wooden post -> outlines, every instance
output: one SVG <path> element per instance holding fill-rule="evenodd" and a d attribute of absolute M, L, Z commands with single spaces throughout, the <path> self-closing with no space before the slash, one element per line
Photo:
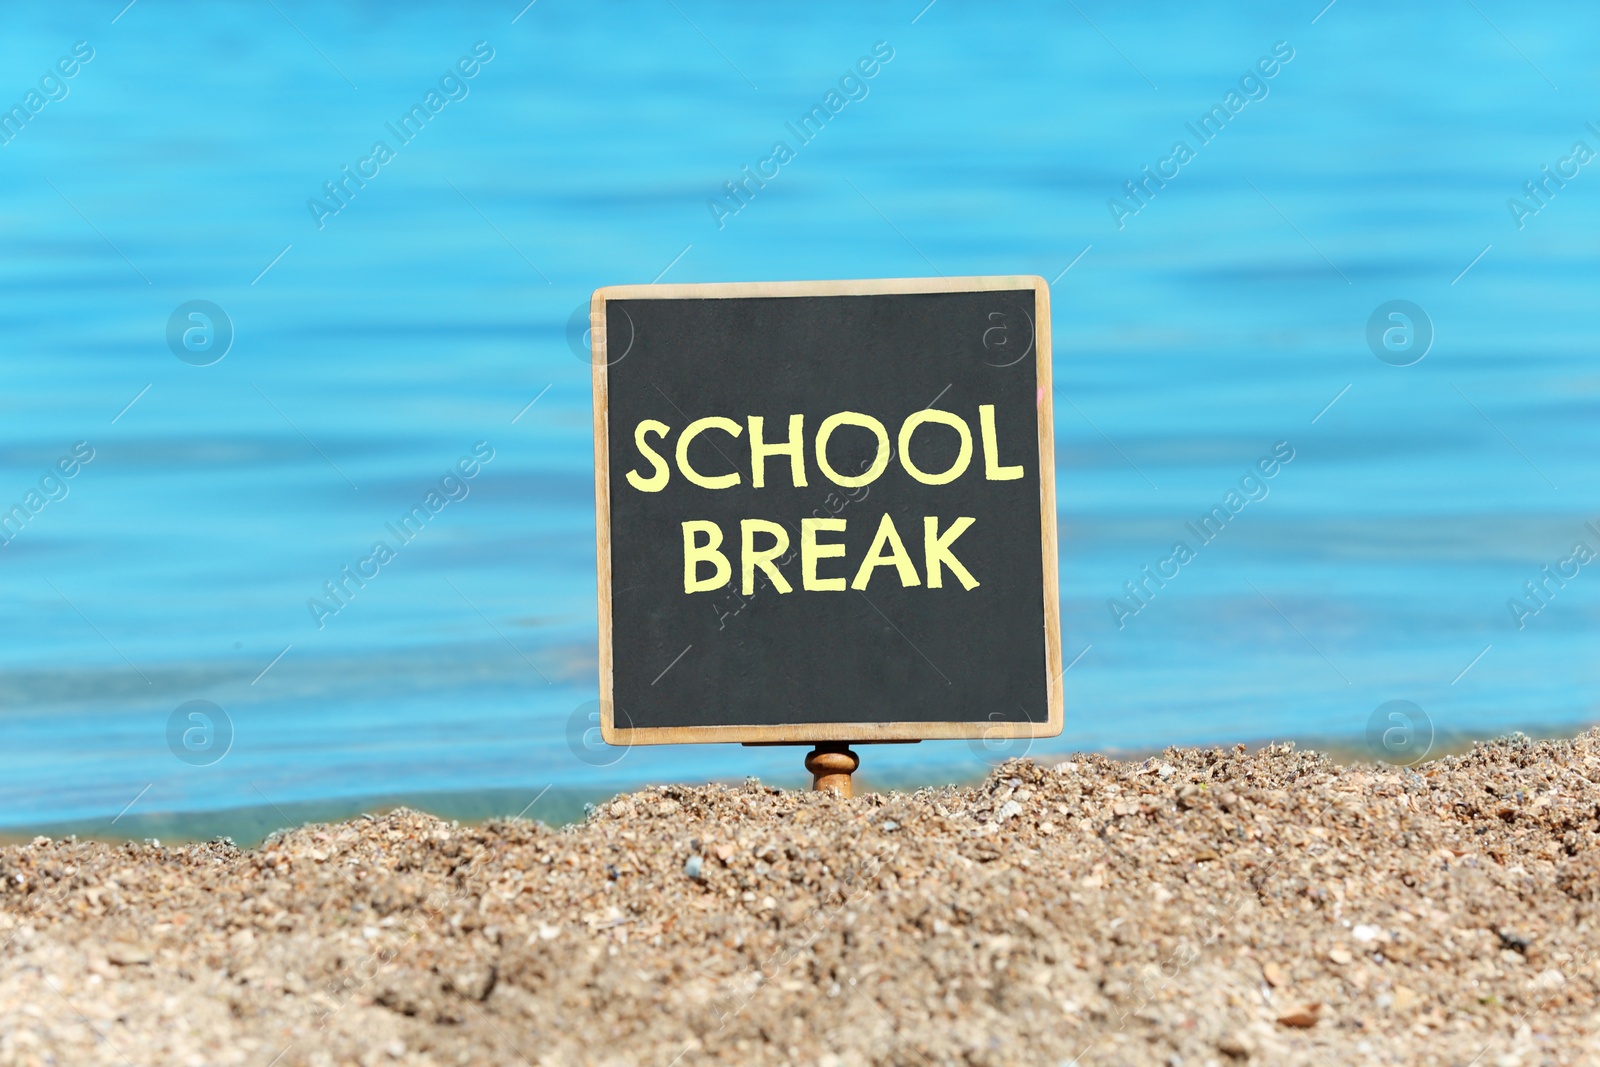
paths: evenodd
<path fill-rule="evenodd" d="M 813 787 L 814 791 L 829 790 L 847 800 L 853 796 L 851 775 L 860 765 L 859 757 L 849 748 L 848 743 L 834 742 L 830 743 L 818 743 L 805 758 L 805 767 L 813 776 Z"/>

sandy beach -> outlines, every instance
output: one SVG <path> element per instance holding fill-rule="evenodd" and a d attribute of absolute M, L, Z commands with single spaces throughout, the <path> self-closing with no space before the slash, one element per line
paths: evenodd
<path fill-rule="evenodd" d="M 285 832 L 246 852 L 225 843 L 178 847 L 41 840 L 0 850 L 0 1064 L 820 1064 L 1572 1064 L 1600 1062 L 1594 917 L 1600 886 L 1600 731 L 1569 741 L 1502 740 L 1415 769 L 1343 765 L 1294 749 L 1175 750 L 1136 764 L 1083 755 L 1053 765 L 1007 762 L 977 787 L 838 798 L 759 785 L 655 788 L 616 798 L 566 830 L 515 820 L 466 827 L 408 811 Z"/>

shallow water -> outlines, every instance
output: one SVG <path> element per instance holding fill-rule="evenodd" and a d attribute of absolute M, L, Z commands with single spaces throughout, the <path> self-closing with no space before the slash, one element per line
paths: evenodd
<path fill-rule="evenodd" d="M 1595 327 L 1597 176 L 1584 166 L 1518 222 L 1507 202 L 1581 141 L 1600 151 L 1591 6 L 1257 5 L 1135 13 L 1101 3 L 988 10 L 944 2 L 762 14 L 745 5 L 636 3 L 605 11 L 548 1 L 488 7 L 136 4 L 124 10 L 11 12 L 0 44 L 0 100 L 17 103 L 80 40 L 94 53 L 0 149 L 0 502 L 9 509 L 81 440 L 95 455 L 0 550 L 0 826 L 99 818 L 348 797 L 578 787 L 750 773 L 798 782 L 799 751 L 724 747 L 596 752 L 582 745 L 583 704 L 594 698 L 594 544 L 588 375 L 568 323 L 596 285 L 628 282 L 1023 273 L 1053 278 L 1064 645 L 1070 661 L 1066 733 L 1038 750 L 1294 737 L 1361 742 L 1379 704 L 1412 700 L 1442 734 L 1592 722 L 1599 581 L 1582 569 L 1519 626 L 1506 602 L 1583 540 L 1597 551 Z M 320 628 L 307 606 L 480 441 L 494 456 L 449 506 Z M 881 40 L 894 58 L 736 215 L 706 207 L 743 165 L 756 163 Z M 1422 306 L 1435 334 L 1425 359 L 1394 367 L 1368 349 L 1368 316 L 1394 298 Z M 235 333 L 224 359 L 195 367 L 168 348 L 168 318 L 192 299 L 220 305 Z M 1008 752 L 931 742 L 865 753 L 884 776 L 955 777 Z M 226 757 L 201 767 L 174 758 L 167 724 L 187 700 L 214 702 L 233 726 Z M 1208 545 L 1186 531 L 1280 441 L 1295 455 Z M 1294 53 L 1207 144 L 1187 130 L 1282 40 Z M 494 52 L 407 144 L 388 130 L 481 40 Z M 1120 229 L 1106 202 L 1182 137 L 1194 154 Z M 1108 602 L 1183 539 L 1196 556 L 1120 625 Z M 382 139 L 393 155 L 334 212 L 307 204 Z"/>

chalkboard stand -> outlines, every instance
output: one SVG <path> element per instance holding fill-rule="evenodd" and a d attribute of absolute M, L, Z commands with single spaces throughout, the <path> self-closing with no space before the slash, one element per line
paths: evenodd
<path fill-rule="evenodd" d="M 853 797 L 852 775 L 859 767 L 861 761 L 850 745 L 903 744 L 920 744 L 922 739 L 895 739 L 891 740 L 862 740 L 839 742 L 747 741 L 741 743 L 746 747 L 769 747 L 813 744 L 813 749 L 805 758 L 806 769 L 813 775 L 813 791 L 829 790 L 847 800 Z"/>
<path fill-rule="evenodd" d="M 847 800 L 853 796 L 851 775 L 860 766 L 860 759 L 845 742 L 818 742 L 805 759 L 805 768 L 813 774 L 813 791 L 830 791 Z"/>

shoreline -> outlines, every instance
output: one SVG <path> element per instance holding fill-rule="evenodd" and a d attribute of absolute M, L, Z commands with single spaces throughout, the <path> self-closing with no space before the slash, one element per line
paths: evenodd
<path fill-rule="evenodd" d="M 0 827 L 0 847 L 25 843 L 36 837 L 110 842 L 158 840 L 172 845 L 226 840 L 245 848 L 254 847 L 274 833 L 306 825 L 346 821 L 364 815 L 381 815 L 404 807 L 446 820 L 476 825 L 498 818 L 521 816 L 557 828 L 582 821 L 589 808 L 622 794 L 666 783 L 613 781 L 589 787 L 569 786 L 502 788 L 468 791 L 414 791 L 322 798 L 236 807 L 126 814 L 115 820 L 118 828 L 112 830 L 110 816 L 36 822 Z M 975 766 L 966 775 L 941 774 L 949 765 L 923 775 L 898 770 L 876 774 L 865 756 L 863 769 L 854 775 L 857 793 L 907 792 L 922 788 L 965 787 L 982 782 L 989 768 Z M 1600 723 L 1577 726 L 1533 728 L 1493 736 L 1465 731 L 1440 735 L 1423 763 L 1470 751 L 1475 744 L 1526 736 L 1536 740 L 1568 740 L 1600 727 Z M 1279 739 L 1244 742 L 1247 751 L 1256 752 L 1285 744 L 1303 752 L 1324 755 L 1340 766 L 1356 766 L 1378 762 L 1356 738 L 1342 737 L 1304 740 Z M 1130 763 L 1162 755 L 1169 748 L 1131 747 L 1033 753 L 1029 758 L 1045 764 L 1092 756 Z M 796 773 L 780 787 L 805 790 L 810 778 L 800 770 L 798 754 L 805 746 L 796 746 Z M 743 778 L 712 779 L 712 784 L 737 785 Z"/>
<path fill-rule="evenodd" d="M 258 849 L 46 841 L 0 849 L 0 1063 L 177 1063 L 316 1065 L 803 1063 L 826 1067 L 910 1063 L 1138 1065 L 1482 1062 L 1505 1067 L 1600 1057 L 1600 729 L 1566 741 L 1497 740 L 1416 768 L 1348 767 L 1294 748 L 1175 750 L 1136 763 L 1089 755 L 1050 764 L 1011 760 L 975 786 L 839 798 L 760 785 L 658 786 L 619 796 L 564 830 L 507 818 L 470 828 L 409 810 L 273 834 Z"/>

